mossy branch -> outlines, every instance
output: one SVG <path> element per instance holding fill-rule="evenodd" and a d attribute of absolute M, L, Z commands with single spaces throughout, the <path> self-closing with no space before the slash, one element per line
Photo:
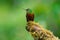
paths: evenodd
<path fill-rule="evenodd" d="M 40 25 L 37 23 L 33 21 L 28 21 L 30 22 L 27 22 L 26 30 L 31 33 L 32 37 L 33 35 L 34 40 L 60 40 L 58 37 L 54 36 L 54 34 L 50 31 L 46 29 L 45 29 Z"/>

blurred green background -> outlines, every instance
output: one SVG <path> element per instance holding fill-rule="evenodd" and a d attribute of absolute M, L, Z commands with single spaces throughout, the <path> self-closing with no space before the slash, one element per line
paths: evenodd
<path fill-rule="evenodd" d="M 33 13 L 34 11 L 35 17 L 35 21 L 37 22 L 45 28 L 51 30 L 54 34 L 56 36 L 60 37 L 60 0 L 0 0 L 0 40 L 33 40 L 32 36 L 25 30 L 26 22 L 26 16 L 25 18 L 26 14 L 26 11 L 24 9 L 28 8 L 32 9 Z"/>

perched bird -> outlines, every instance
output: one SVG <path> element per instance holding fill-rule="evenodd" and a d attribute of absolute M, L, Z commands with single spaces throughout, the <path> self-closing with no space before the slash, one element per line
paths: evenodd
<path fill-rule="evenodd" d="M 32 10 L 28 8 L 27 10 L 26 8 L 26 16 L 27 22 L 30 21 L 34 21 L 34 13 L 32 13 Z"/>
<path fill-rule="evenodd" d="M 34 40 L 60 40 L 60 39 L 57 38 L 59 37 L 54 36 L 54 34 L 50 31 L 46 29 L 45 29 L 39 24 L 35 22 L 34 21 L 34 15 L 30 9 L 26 9 L 26 17 L 27 21 L 26 30 L 31 33 L 32 37 L 33 35 Z"/>

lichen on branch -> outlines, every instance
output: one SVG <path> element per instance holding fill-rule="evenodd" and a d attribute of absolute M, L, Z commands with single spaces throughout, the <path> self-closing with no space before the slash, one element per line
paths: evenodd
<path fill-rule="evenodd" d="M 28 21 L 30 22 L 27 22 L 26 30 L 31 33 L 31 34 L 34 39 L 35 40 L 60 40 L 58 37 L 54 36 L 54 34 L 50 31 L 46 29 L 45 29 L 39 24 L 33 21 Z"/>

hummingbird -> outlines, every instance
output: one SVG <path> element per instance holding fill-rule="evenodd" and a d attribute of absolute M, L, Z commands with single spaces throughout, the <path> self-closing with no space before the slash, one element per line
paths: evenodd
<path fill-rule="evenodd" d="M 31 9 L 27 8 L 29 9 L 26 9 L 26 16 L 27 22 L 30 21 L 34 21 L 34 14 Z"/>

